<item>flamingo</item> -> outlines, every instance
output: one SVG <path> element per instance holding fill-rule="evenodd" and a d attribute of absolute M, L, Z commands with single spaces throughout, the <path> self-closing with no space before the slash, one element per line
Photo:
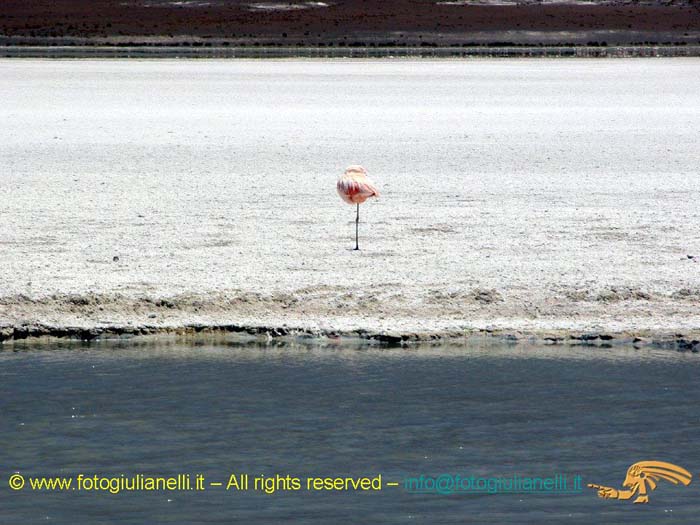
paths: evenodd
<path fill-rule="evenodd" d="M 352 165 L 347 168 L 344 173 L 339 179 L 336 186 L 338 193 L 343 200 L 349 204 L 356 204 L 357 208 L 356 221 L 356 245 L 354 250 L 359 250 L 359 205 L 371 197 L 379 197 L 379 192 L 367 176 L 367 172 L 364 167 L 357 165 Z"/>

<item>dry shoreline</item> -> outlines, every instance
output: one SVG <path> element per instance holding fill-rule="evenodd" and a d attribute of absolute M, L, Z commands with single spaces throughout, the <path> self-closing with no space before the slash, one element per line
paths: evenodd
<path fill-rule="evenodd" d="M 174 336 L 178 339 L 188 339 L 194 336 L 237 336 L 236 341 L 254 341 L 269 343 L 276 341 L 304 341 L 312 343 L 356 344 L 389 347 L 409 347 L 424 343 L 473 345 L 489 339 L 496 343 L 515 344 L 542 344 L 575 346 L 612 347 L 657 348 L 700 353 L 700 332 L 690 334 L 668 333 L 640 333 L 636 335 L 624 332 L 616 333 L 550 331 L 539 333 L 527 333 L 484 329 L 461 332 L 457 331 L 428 333 L 370 332 L 359 329 L 354 331 L 320 331 L 284 326 L 279 327 L 229 324 L 210 324 L 196 323 L 179 326 L 172 326 L 145 324 L 141 325 L 118 325 L 87 328 L 78 326 L 47 325 L 39 323 L 0 327 L 0 347 L 20 342 L 37 343 L 61 340 L 87 342 L 96 341 L 157 339 L 164 336 Z"/>
<path fill-rule="evenodd" d="M 226 332 L 262 337 L 342 338 L 397 344 L 411 341 L 461 339 L 489 334 L 511 340 L 609 344 L 638 339 L 695 348 L 700 337 L 700 229 L 697 132 L 700 116 L 699 59 L 563 59 L 549 60 L 143 60 L 3 60 L 0 152 L 4 199 L 0 199 L 0 319 L 3 340 L 55 336 L 86 339 L 147 334 Z M 348 164 L 363 164 L 383 195 L 361 206 L 360 251 L 354 251 L 354 211 L 338 198 L 334 183 Z"/>
<path fill-rule="evenodd" d="M 274 297 L 217 294 L 163 298 L 86 295 L 56 295 L 42 299 L 31 299 L 25 296 L 0 299 L 0 343 L 62 339 L 85 341 L 167 336 L 229 335 L 266 341 L 308 340 L 318 342 L 357 342 L 387 346 L 407 346 L 428 342 L 470 343 L 486 338 L 508 343 L 585 345 L 590 346 L 632 345 L 636 347 L 657 347 L 700 352 L 700 330 L 688 324 L 674 326 L 673 321 L 650 323 L 641 322 L 639 317 L 628 323 L 615 322 L 598 310 L 598 319 L 556 318 L 555 312 L 543 319 L 522 319 L 488 291 L 476 291 L 472 306 L 463 306 L 475 314 L 470 320 L 448 312 L 442 319 L 386 318 L 386 312 L 371 308 L 362 317 L 343 317 L 318 307 L 320 300 L 284 294 Z M 664 306 L 642 299 L 630 298 L 638 317 L 641 303 L 647 317 L 664 310 Z"/>

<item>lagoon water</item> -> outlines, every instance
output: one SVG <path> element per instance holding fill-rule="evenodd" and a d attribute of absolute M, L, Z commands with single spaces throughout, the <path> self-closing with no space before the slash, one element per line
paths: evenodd
<path fill-rule="evenodd" d="M 569 494 L 412 494 L 400 487 L 386 487 L 377 493 L 235 492 L 212 486 L 205 491 L 120 493 L 11 491 L 6 483 L 13 472 L 34 476 L 205 474 L 207 481 L 226 482 L 230 473 L 306 476 L 383 476 L 384 481 L 403 481 L 406 477 L 447 473 L 481 476 L 582 476 L 582 481 L 620 487 L 630 463 L 652 458 L 680 464 L 697 476 L 700 458 L 697 442 L 700 361 L 697 354 L 663 350 L 622 348 L 507 346 L 439 346 L 404 349 L 287 344 L 265 345 L 202 340 L 185 342 L 7 345 L 0 351 L 1 457 L 0 514 L 1 523 L 282 523 L 434 523 L 696 523 L 700 507 L 698 479 L 685 488 L 661 482 L 648 505 L 599 500 L 591 489 Z"/>

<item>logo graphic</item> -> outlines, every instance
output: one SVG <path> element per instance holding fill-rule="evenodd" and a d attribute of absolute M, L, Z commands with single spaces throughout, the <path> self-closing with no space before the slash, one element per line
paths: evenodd
<path fill-rule="evenodd" d="M 598 497 L 605 499 L 612 499 L 627 500 L 637 495 L 633 503 L 649 503 L 648 491 L 653 491 L 656 487 L 658 482 L 663 479 L 676 485 L 680 483 L 686 487 L 691 483 L 692 475 L 682 467 L 670 463 L 659 461 L 641 461 L 630 466 L 623 484 L 627 490 L 593 484 L 587 484 L 591 488 L 596 489 Z"/>

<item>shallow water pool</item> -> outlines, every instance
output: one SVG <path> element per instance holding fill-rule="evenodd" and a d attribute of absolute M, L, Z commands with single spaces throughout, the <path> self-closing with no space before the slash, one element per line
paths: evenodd
<path fill-rule="evenodd" d="M 629 465 L 642 460 L 663 460 L 685 467 L 695 476 L 700 466 L 700 451 L 697 445 L 700 355 L 656 350 L 512 346 L 464 347 L 437 346 L 398 350 L 289 344 L 270 346 L 208 341 L 117 342 L 5 346 L 0 353 L 0 466 L 0 523 L 278 523 L 285 519 L 299 523 L 440 523 L 651 522 L 671 518 L 674 523 L 695 523 L 700 510 L 698 480 L 685 487 L 661 481 L 646 505 L 598 498 L 587 482 L 620 488 Z M 106 490 L 31 490 L 30 477 L 63 477 L 75 480 L 81 474 L 85 477 L 173 476 L 188 474 L 193 485 L 199 475 L 205 490 L 121 491 L 115 495 Z M 567 476 L 567 490 L 507 493 L 419 490 L 406 484 L 423 476 L 425 480 L 443 475 L 495 479 Z M 382 474 L 382 490 L 305 490 L 308 477 L 375 477 Z M 253 490 L 254 477 L 279 475 L 301 479 L 302 490 Z M 231 475 L 249 474 L 250 490 L 227 489 Z M 26 480 L 22 490 L 10 490 L 8 479 L 17 472 Z M 581 489 L 572 485 L 578 475 Z"/>

